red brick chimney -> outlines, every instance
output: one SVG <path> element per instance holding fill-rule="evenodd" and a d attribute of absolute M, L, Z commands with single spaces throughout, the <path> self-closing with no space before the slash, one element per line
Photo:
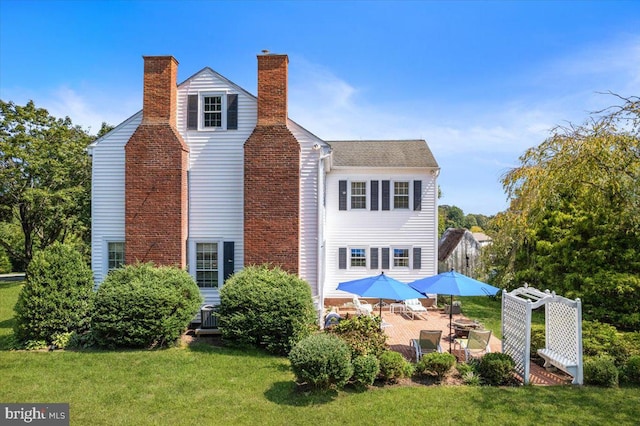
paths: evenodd
<path fill-rule="evenodd" d="M 258 116 L 256 128 L 244 144 L 244 239 L 245 265 L 268 263 L 295 274 L 299 273 L 299 223 L 300 201 L 300 148 L 299 143 L 287 127 L 287 94 L 288 56 L 266 53 L 258 56 Z"/>
<path fill-rule="evenodd" d="M 127 264 L 152 261 L 157 265 L 172 265 L 184 268 L 186 264 L 186 253 L 188 192 L 187 183 L 188 155 L 189 150 L 176 129 L 177 89 L 177 61 L 171 56 L 145 56 L 144 64 L 143 120 L 125 146 L 125 260 Z"/>

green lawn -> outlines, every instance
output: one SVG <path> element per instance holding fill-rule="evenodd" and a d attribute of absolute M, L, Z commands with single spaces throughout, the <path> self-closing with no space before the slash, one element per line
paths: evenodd
<path fill-rule="evenodd" d="M 31 352 L 0 350 L 0 402 L 70 402 L 71 424 L 107 424 L 130 425 L 161 424 L 183 425 L 270 424 L 282 425 L 417 424 L 493 424 L 508 425 L 539 424 L 561 425 L 578 424 L 590 425 L 609 424 L 628 425 L 637 424 L 640 417 L 640 391 L 636 388 L 604 389 L 588 387 L 528 387 L 509 388 L 425 386 L 421 385 L 376 387 L 366 392 L 345 391 L 322 393 L 306 393 L 297 391 L 286 359 L 267 355 L 258 351 L 242 351 L 205 344 L 198 344 L 191 347 L 154 351 Z M 0 346 L 10 338 L 14 304 L 20 284 L 0 283 Z M 472 309 L 471 303 L 465 303 L 463 309 Z M 480 303 L 477 318 L 486 321 L 480 314 Z"/>

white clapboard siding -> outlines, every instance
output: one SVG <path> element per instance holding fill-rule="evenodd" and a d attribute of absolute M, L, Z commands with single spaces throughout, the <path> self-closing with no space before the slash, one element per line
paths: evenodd
<path fill-rule="evenodd" d="M 138 112 L 106 135 L 93 143 L 89 148 L 89 152 L 92 157 L 92 256 L 91 260 L 95 283 L 99 285 L 103 280 L 107 272 L 107 241 L 124 241 L 125 237 L 125 201 L 124 182 L 125 156 L 124 147 L 142 119 L 142 112 Z"/>
<path fill-rule="evenodd" d="M 403 282 L 408 282 L 437 273 L 437 208 L 436 204 L 437 188 L 436 177 L 425 169 L 345 169 L 331 169 L 326 181 L 326 276 L 324 297 L 349 297 L 348 293 L 336 290 L 338 283 L 379 274 L 381 258 L 377 269 L 369 269 L 370 254 L 369 247 L 390 247 L 390 269 L 383 272 L 388 275 Z M 338 186 L 339 180 L 360 180 L 364 181 L 377 180 L 403 180 L 407 181 L 422 180 L 422 208 L 418 212 L 412 209 L 386 210 L 369 211 L 370 193 L 369 189 L 367 195 L 367 209 L 339 211 L 338 206 L 339 195 Z M 347 269 L 339 269 L 338 260 L 338 251 L 340 247 L 350 248 L 354 247 L 367 249 L 367 268 L 350 268 L 347 254 Z M 393 268 L 393 248 L 409 248 L 409 258 L 413 256 L 412 247 L 421 247 L 421 269 Z"/>
<path fill-rule="evenodd" d="M 300 156 L 300 222 L 299 227 L 300 231 L 299 252 L 299 276 L 310 284 L 313 296 L 319 295 L 318 273 L 318 167 L 320 151 L 313 149 L 314 144 L 325 144 L 321 140 L 294 122 L 289 120 L 288 127 L 299 142 L 301 147 Z"/>

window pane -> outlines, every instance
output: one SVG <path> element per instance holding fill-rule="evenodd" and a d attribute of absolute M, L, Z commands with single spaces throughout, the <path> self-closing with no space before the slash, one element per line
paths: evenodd
<path fill-rule="evenodd" d="M 409 182 L 394 182 L 394 208 L 399 209 L 409 209 Z"/>
<path fill-rule="evenodd" d="M 366 251 L 367 250 L 358 248 L 356 249 L 351 249 L 351 266 L 354 267 L 366 267 Z"/>
<path fill-rule="evenodd" d="M 394 249 L 393 252 L 394 267 L 409 267 L 409 250 L 407 249 Z"/>
<path fill-rule="evenodd" d="M 199 287 L 218 288 L 218 262 L 217 243 L 196 243 L 196 280 Z"/>
<path fill-rule="evenodd" d="M 203 98 L 204 122 L 204 127 L 221 127 L 222 123 L 222 96 L 208 96 Z"/>
<path fill-rule="evenodd" d="M 108 269 L 109 271 L 120 267 L 124 265 L 124 242 L 108 242 Z"/>
<path fill-rule="evenodd" d="M 366 209 L 366 182 L 351 182 L 351 209 Z"/>

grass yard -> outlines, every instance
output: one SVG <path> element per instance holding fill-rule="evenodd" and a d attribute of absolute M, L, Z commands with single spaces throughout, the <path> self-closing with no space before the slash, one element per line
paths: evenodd
<path fill-rule="evenodd" d="M 6 350 L 11 334 L 13 310 L 20 284 L 0 282 L 0 402 L 70 402 L 71 425 L 135 425 L 156 424 L 189 425 L 263 424 L 286 425 L 365 424 L 374 425 L 465 424 L 510 425 L 542 424 L 559 425 L 582 424 L 586 425 L 607 424 L 628 425 L 637 424 L 640 417 L 640 391 L 636 388 L 605 389 L 589 387 L 523 387 L 513 388 L 422 386 L 393 386 L 377 387 L 365 392 L 346 391 L 319 393 L 297 392 L 287 359 L 268 355 L 258 351 L 243 351 L 199 343 L 186 347 L 155 351 L 26 352 Z M 465 303 L 464 310 L 473 309 L 470 303 Z M 477 318 L 486 322 L 479 311 Z"/>

